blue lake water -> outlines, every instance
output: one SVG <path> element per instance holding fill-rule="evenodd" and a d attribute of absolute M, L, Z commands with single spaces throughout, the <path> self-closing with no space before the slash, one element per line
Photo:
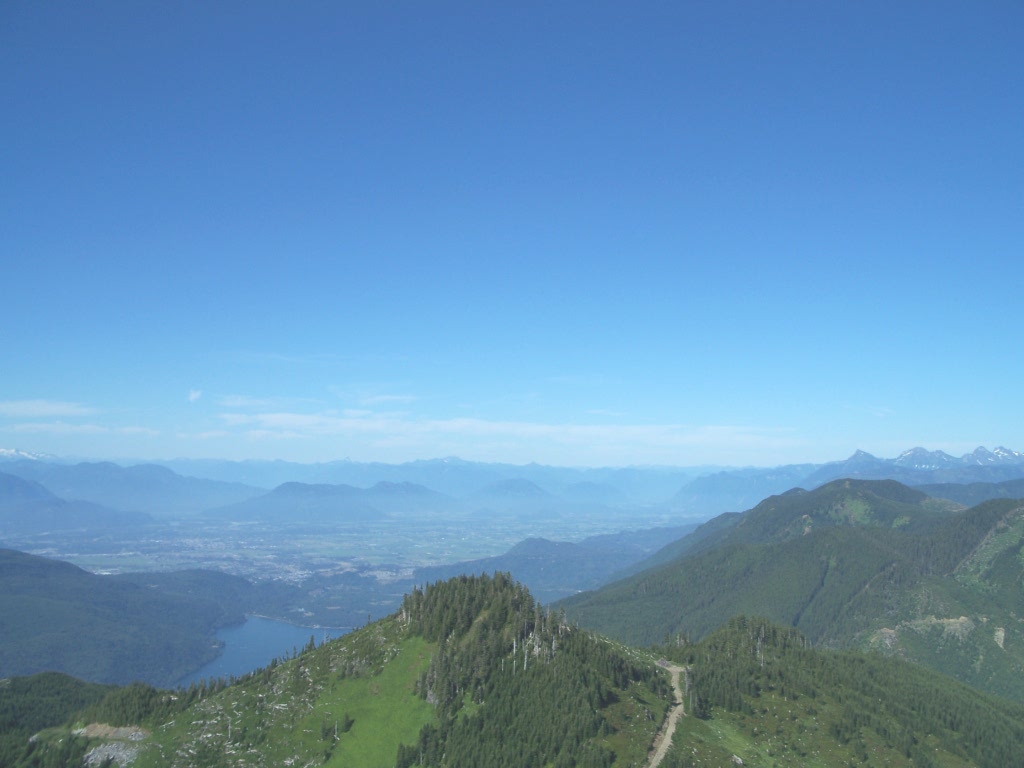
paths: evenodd
<path fill-rule="evenodd" d="M 195 672 L 182 678 L 177 684 L 186 688 L 190 683 L 220 677 L 237 677 L 270 664 L 273 659 L 290 657 L 295 650 L 301 650 L 313 636 L 317 645 L 347 633 L 349 628 L 318 628 L 305 627 L 257 616 L 250 616 L 243 624 L 218 631 L 216 636 L 225 644 L 222 655 Z"/>

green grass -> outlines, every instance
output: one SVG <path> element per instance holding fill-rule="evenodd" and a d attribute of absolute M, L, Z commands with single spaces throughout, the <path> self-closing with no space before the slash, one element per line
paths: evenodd
<path fill-rule="evenodd" d="M 852 524 L 867 525 L 872 523 L 873 519 L 873 507 L 862 499 L 852 498 L 842 503 L 836 511 L 837 514 L 832 515 L 835 519 Z"/>
<path fill-rule="evenodd" d="M 341 720 L 347 715 L 354 720 L 350 732 L 340 735 L 327 766 L 358 766 L 387 768 L 395 763 L 397 745 L 414 743 L 422 727 L 433 719 L 433 709 L 426 701 L 415 694 L 414 687 L 420 674 L 429 664 L 432 646 L 419 637 L 404 642 L 401 652 L 388 663 L 379 676 L 347 680 L 335 690 L 321 698 L 316 707 L 318 712 L 308 718 L 306 728 L 319 729 L 324 718 Z"/>
<path fill-rule="evenodd" d="M 414 691 L 419 675 L 428 668 L 434 645 L 418 637 L 403 637 L 395 621 L 377 624 L 369 631 L 344 637 L 237 684 L 182 713 L 173 722 L 153 727 L 153 735 L 146 743 L 133 768 L 173 766 L 261 765 L 316 765 L 386 767 L 394 765 L 399 743 L 415 743 L 421 728 L 435 717 L 433 708 Z"/>
<path fill-rule="evenodd" d="M 667 708 L 667 701 L 661 699 L 645 686 L 640 684 L 634 684 L 630 689 L 628 694 L 607 708 L 605 718 L 612 730 L 611 734 L 602 740 L 602 744 L 612 750 L 616 756 L 616 765 L 628 766 L 645 764 L 648 750 L 663 721 Z"/>

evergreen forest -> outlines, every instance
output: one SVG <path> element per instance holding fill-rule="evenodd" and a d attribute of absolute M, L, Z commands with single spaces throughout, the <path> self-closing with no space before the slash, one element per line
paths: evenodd
<path fill-rule="evenodd" d="M 572 624 L 561 611 L 545 608 L 506 573 L 491 576 L 460 577 L 411 591 L 393 615 L 319 646 L 313 639 L 302 649 L 244 677 L 169 691 L 142 684 L 114 687 L 83 684 L 60 674 L 15 678 L 0 683 L 0 714 L 3 718 L 2 765 L 19 768 L 82 764 L 185 767 L 307 765 L 532 768 L 536 766 L 648 766 L 650 751 L 670 712 L 681 714 L 662 766 L 793 765 L 1010 766 L 1024 740 L 1024 708 L 915 665 L 874 653 L 820 650 L 800 631 L 762 619 L 734 617 L 696 643 L 679 634 L 659 645 L 633 649 Z M 666 667 L 682 671 L 674 691 Z"/>

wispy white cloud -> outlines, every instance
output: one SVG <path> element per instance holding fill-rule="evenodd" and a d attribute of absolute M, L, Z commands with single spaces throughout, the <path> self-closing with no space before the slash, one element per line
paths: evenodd
<path fill-rule="evenodd" d="M 22 433 L 46 433 L 60 435 L 112 435 L 135 436 L 158 436 L 161 431 L 141 426 L 121 426 L 113 427 L 90 423 L 70 423 L 58 420 L 51 422 L 26 422 L 9 425 L 0 429 L 4 431 Z"/>
<path fill-rule="evenodd" d="M 5 428 L 7 431 L 23 433 L 79 434 L 103 434 L 111 431 L 106 427 L 94 424 L 72 424 L 61 421 L 53 422 L 26 422 L 11 425 Z"/>
<path fill-rule="evenodd" d="M 498 421 L 474 418 L 416 419 L 392 415 L 382 415 L 369 411 L 348 410 L 342 413 L 320 413 L 308 414 L 284 412 L 243 414 L 235 413 L 220 414 L 226 424 L 273 431 L 278 430 L 319 435 L 376 432 L 419 434 L 444 433 L 478 436 L 505 435 L 511 437 L 549 437 L 567 441 L 618 438 L 653 440 L 689 444 L 725 437 L 732 439 L 759 434 L 758 429 L 728 426 L 551 424 L 519 421 Z"/>
<path fill-rule="evenodd" d="M 281 397 L 260 397 L 242 394 L 230 394 L 217 397 L 216 401 L 221 407 L 242 410 L 252 410 L 256 411 L 277 410 L 301 407 L 316 407 L 322 403 L 315 400 L 307 398 Z"/>
<path fill-rule="evenodd" d="M 364 406 L 369 406 L 393 404 L 401 403 L 406 404 L 415 402 L 418 398 L 414 395 L 396 394 L 379 394 L 377 395 L 365 396 L 360 399 L 360 404 Z"/>
<path fill-rule="evenodd" d="M 0 401 L 0 416 L 11 418 L 28 418 L 67 417 L 88 415 L 96 413 L 96 409 L 73 402 L 59 401 L 40 399 L 24 400 Z"/>
<path fill-rule="evenodd" d="M 437 455 L 439 450 L 470 454 L 480 450 L 513 452 L 531 460 L 555 454 L 579 456 L 581 461 L 605 460 L 638 463 L 656 460 L 670 463 L 675 455 L 689 459 L 706 452 L 708 462 L 726 455 L 743 456 L 788 450 L 802 443 L 789 430 L 727 425 L 635 424 L 556 424 L 522 421 L 500 421 L 475 418 L 420 419 L 398 414 L 383 414 L 361 411 L 316 413 L 275 412 L 271 413 L 225 413 L 219 416 L 227 428 L 242 431 L 251 439 L 262 440 L 276 439 L 289 440 L 332 438 L 352 444 L 386 448 L 402 447 L 426 455 Z"/>
<path fill-rule="evenodd" d="M 175 436 L 179 439 L 184 440 L 211 440 L 224 438 L 230 436 L 230 432 L 226 430 L 209 430 L 195 433 L 178 432 Z"/>
<path fill-rule="evenodd" d="M 202 397 L 202 391 L 195 389 L 190 389 L 188 395 L 188 400 L 191 404 L 197 401 Z"/>
<path fill-rule="evenodd" d="M 366 409 L 343 409 L 340 414 L 346 418 L 364 418 L 378 415 L 374 411 Z"/>
<path fill-rule="evenodd" d="M 160 430 L 139 426 L 126 426 L 124 427 L 116 427 L 109 430 L 110 431 L 117 434 L 128 435 L 137 435 L 154 437 L 161 434 Z"/>
<path fill-rule="evenodd" d="M 223 407 L 237 409 L 261 409 L 270 407 L 271 401 L 267 399 L 263 398 L 252 397 L 247 395 L 226 395 L 218 398 L 217 402 Z"/>
<path fill-rule="evenodd" d="M 298 431 L 280 430 L 251 429 L 246 434 L 250 439 L 258 441 L 281 440 L 297 440 L 306 438 L 310 435 Z"/>

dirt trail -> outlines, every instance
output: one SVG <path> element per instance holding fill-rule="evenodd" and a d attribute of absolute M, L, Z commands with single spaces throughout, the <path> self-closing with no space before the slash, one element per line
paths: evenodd
<path fill-rule="evenodd" d="M 680 686 L 680 674 L 684 672 L 686 668 L 662 661 L 658 664 L 670 671 L 674 698 L 673 704 L 660 732 L 655 739 L 647 768 L 655 768 L 662 762 L 671 744 L 678 719 L 685 715 L 683 697 L 683 692 Z"/>

